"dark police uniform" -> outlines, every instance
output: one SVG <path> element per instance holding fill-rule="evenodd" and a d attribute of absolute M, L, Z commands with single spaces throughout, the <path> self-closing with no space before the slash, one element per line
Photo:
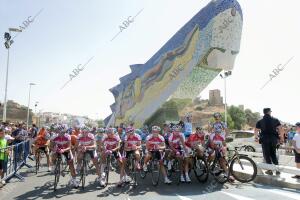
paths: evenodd
<path fill-rule="evenodd" d="M 261 130 L 259 137 L 260 137 L 260 142 L 262 146 L 263 154 L 266 163 L 278 165 L 278 160 L 276 154 L 276 148 L 278 143 L 279 137 L 278 131 L 277 129 L 281 124 L 279 120 L 270 116 L 269 114 L 265 114 L 263 118 L 264 119 L 259 120 L 256 125 L 256 128 Z"/>

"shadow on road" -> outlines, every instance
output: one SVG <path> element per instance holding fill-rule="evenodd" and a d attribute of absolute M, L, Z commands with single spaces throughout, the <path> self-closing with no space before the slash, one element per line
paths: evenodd
<path fill-rule="evenodd" d="M 117 187 L 117 174 L 114 174 L 114 180 L 110 180 L 108 186 L 104 188 L 99 187 L 93 180 L 92 182 L 93 176 L 89 176 L 90 178 L 86 185 L 84 191 L 80 186 L 78 189 L 72 188 L 65 184 L 59 184 L 56 192 L 53 191 L 53 181 L 49 181 L 42 185 L 33 187 L 31 190 L 24 193 L 14 198 L 18 200 L 31 199 L 62 199 L 67 196 L 70 198 L 78 199 L 78 194 L 87 194 L 89 197 L 89 193 L 98 197 L 102 197 L 121 198 L 125 196 L 142 196 L 146 194 L 154 194 L 159 195 L 162 197 L 166 196 L 170 197 L 174 196 L 195 196 L 193 195 L 201 196 L 218 191 L 234 187 L 241 189 L 249 184 L 234 183 L 232 184 L 227 183 L 223 185 L 219 183 L 211 177 L 209 179 L 206 183 L 199 183 L 195 177 L 191 176 L 192 180 L 192 184 L 182 183 L 178 184 L 177 185 L 178 181 L 173 179 L 173 185 L 164 185 L 162 176 L 158 186 L 153 186 L 152 184 L 150 174 L 144 179 L 138 178 L 138 185 L 134 186 L 131 184 L 126 184 L 121 187 Z M 48 172 L 37 174 L 37 178 L 43 178 L 51 176 Z M 27 176 L 32 176 L 32 174 L 27 172 Z"/>

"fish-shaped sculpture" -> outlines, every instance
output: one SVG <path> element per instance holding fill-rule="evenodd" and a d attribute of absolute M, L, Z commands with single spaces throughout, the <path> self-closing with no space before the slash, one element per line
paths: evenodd
<path fill-rule="evenodd" d="M 110 89 L 115 99 L 115 103 L 111 105 L 112 114 L 104 120 L 107 126 L 134 122 L 136 127 L 140 127 L 164 102 L 173 97 L 180 98 L 189 98 L 193 99 L 198 96 L 203 89 L 223 70 L 232 70 L 234 65 L 235 57 L 239 53 L 243 19 L 241 7 L 236 0 L 212 0 L 207 6 L 202 9 L 173 36 L 153 57 L 144 64 L 140 64 L 130 65 L 131 73 L 125 76 L 120 78 L 120 84 Z"/>

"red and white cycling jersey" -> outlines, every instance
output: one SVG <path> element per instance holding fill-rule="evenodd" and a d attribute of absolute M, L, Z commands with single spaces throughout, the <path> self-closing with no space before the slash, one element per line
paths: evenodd
<path fill-rule="evenodd" d="M 221 134 L 217 134 L 213 133 L 210 135 L 210 140 L 213 144 L 223 146 L 223 142 L 225 141 L 225 135 Z"/>
<path fill-rule="evenodd" d="M 140 135 L 136 134 L 135 132 L 134 134 L 130 134 L 125 136 L 124 141 L 127 142 L 127 147 L 130 148 L 135 145 L 137 145 L 140 141 L 141 143 L 141 139 Z"/>
<path fill-rule="evenodd" d="M 102 138 L 102 142 L 104 146 L 105 150 L 110 150 L 115 149 L 118 145 L 120 141 L 120 139 L 119 135 L 115 134 L 114 133 L 113 137 L 108 137 L 108 135 L 104 135 Z"/>
<path fill-rule="evenodd" d="M 84 134 L 82 133 L 78 135 L 78 142 L 80 146 L 89 146 L 94 145 L 95 141 L 95 136 L 91 133 Z"/>
<path fill-rule="evenodd" d="M 149 143 L 149 149 L 147 150 L 151 150 L 150 151 L 154 149 L 156 145 L 157 146 L 160 145 L 160 144 L 165 142 L 165 141 L 164 137 L 160 135 L 156 136 L 155 136 L 152 134 L 151 134 L 147 136 L 146 141 L 148 145 Z"/>
<path fill-rule="evenodd" d="M 71 136 L 68 134 L 61 135 L 59 134 L 57 135 L 56 135 L 50 140 L 53 141 L 57 148 L 59 148 L 64 149 L 69 147 L 69 143 L 71 142 Z"/>
<path fill-rule="evenodd" d="M 185 137 L 183 133 L 176 134 L 172 133 L 169 138 L 168 140 L 170 145 L 171 143 L 172 145 L 175 149 L 179 149 L 181 144 L 180 140 L 181 141 L 182 139 L 184 143 L 185 141 Z"/>
<path fill-rule="evenodd" d="M 195 134 L 191 134 L 185 143 L 187 147 L 191 148 L 196 144 L 200 144 L 204 142 L 204 138 L 205 134 L 203 134 L 199 136 L 198 134 L 194 133 Z"/>

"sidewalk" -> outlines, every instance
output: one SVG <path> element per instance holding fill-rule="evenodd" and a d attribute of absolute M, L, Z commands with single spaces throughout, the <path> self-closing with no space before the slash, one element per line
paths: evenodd
<path fill-rule="evenodd" d="M 296 172 L 300 176 L 300 169 L 298 170 L 297 170 L 294 156 L 286 155 L 279 155 L 279 166 L 265 164 L 263 158 L 262 153 L 256 152 L 240 152 L 246 154 L 250 157 L 256 162 L 258 170 L 258 174 L 254 182 L 266 185 L 270 185 L 279 187 L 284 188 L 299 189 L 300 187 L 300 180 L 291 177 L 295 175 Z M 269 175 L 265 174 L 265 170 L 269 169 L 273 170 L 274 175 Z M 275 175 L 275 170 L 277 170 L 281 172 L 282 173 L 278 176 Z M 246 166 L 246 171 L 248 171 L 247 167 Z M 249 173 L 251 172 L 250 170 Z"/>
<path fill-rule="evenodd" d="M 268 175 L 257 175 L 256 179 L 253 181 L 256 183 L 264 184 L 266 185 L 270 185 L 283 188 L 298 189 L 300 188 L 300 180 L 299 180 L 292 178 L 293 174 L 282 172 L 281 172 L 280 176 L 272 175 L 274 176 Z"/>

